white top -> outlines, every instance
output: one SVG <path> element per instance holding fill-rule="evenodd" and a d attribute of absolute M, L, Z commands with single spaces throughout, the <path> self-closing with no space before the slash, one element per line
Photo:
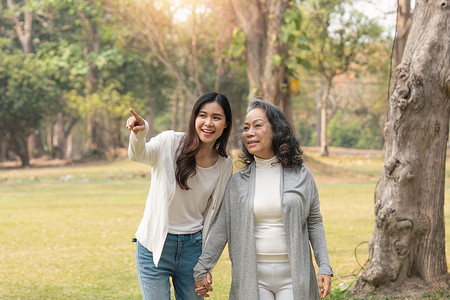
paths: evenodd
<path fill-rule="evenodd" d="M 204 168 L 197 166 L 196 170 L 196 174 L 188 179 L 187 183 L 190 188 L 189 190 L 183 190 L 177 183 L 174 197 L 169 208 L 169 227 L 168 232 L 174 234 L 191 234 L 203 229 L 203 214 L 207 206 L 208 201 L 211 197 L 218 182 L 220 173 L 218 171 L 220 164 L 226 163 L 226 161 L 218 159 L 212 167 Z"/>
<path fill-rule="evenodd" d="M 158 266 L 164 244 L 168 231 L 168 215 L 169 207 L 174 197 L 176 185 L 175 173 L 176 165 L 175 160 L 178 147 L 185 134 L 183 133 L 171 131 L 165 131 L 146 142 L 145 137 L 149 128 L 148 124 L 145 120 L 145 130 L 137 133 L 139 134 L 130 133 L 128 155 L 131 160 L 146 164 L 151 166 L 151 183 L 145 206 L 144 213 L 138 229 L 136 233 L 136 237 L 143 246 L 153 253 L 153 259 L 156 266 Z M 204 218 L 202 236 L 205 241 L 211 225 L 221 205 L 226 186 L 233 172 L 233 165 L 230 158 L 220 157 L 218 159 L 226 162 L 221 163 L 218 171 L 220 178 L 218 181 L 211 199 L 208 203 L 203 215 Z"/>
<path fill-rule="evenodd" d="M 287 243 L 285 228 L 282 217 L 280 192 L 281 166 L 276 156 L 269 159 L 261 159 L 255 156 L 256 168 L 255 190 L 254 203 L 255 229 L 256 251 L 258 262 L 272 263 L 285 262 L 289 262 Z"/>

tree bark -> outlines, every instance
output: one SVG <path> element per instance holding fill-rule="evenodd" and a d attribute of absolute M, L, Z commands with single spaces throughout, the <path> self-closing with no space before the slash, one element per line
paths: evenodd
<path fill-rule="evenodd" d="M 63 113 L 62 112 L 58 112 L 57 114 L 57 118 L 52 131 L 53 137 L 51 145 L 52 147 L 52 157 L 55 158 L 63 158 L 66 144 L 66 137 L 64 133 L 64 129 L 65 125 Z"/>
<path fill-rule="evenodd" d="M 328 118 L 327 117 L 327 111 L 329 99 L 330 94 L 332 86 L 332 82 L 333 78 L 331 78 L 326 81 L 325 86 L 325 90 L 321 100 L 320 107 L 320 155 L 323 156 L 328 156 L 329 154 L 328 150 L 327 127 Z"/>
<path fill-rule="evenodd" d="M 402 61 L 396 69 L 392 96 L 389 100 L 389 118 L 385 125 L 386 145 L 386 154 L 383 172 L 375 192 L 375 230 L 369 244 L 369 254 L 370 264 L 357 280 L 354 291 L 358 293 L 367 291 L 388 289 L 401 291 L 401 287 L 407 288 L 410 282 L 423 280 L 424 287 L 441 288 L 445 289 L 449 287 L 445 249 L 444 204 L 445 178 L 445 166 L 450 114 L 450 46 L 448 37 L 450 36 L 450 4 L 447 0 L 433 1 L 420 0 L 416 2 L 414 18 Z"/>
<path fill-rule="evenodd" d="M 96 22 L 88 18 L 83 13 L 79 13 L 82 21 L 84 34 L 83 41 L 83 54 L 89 66 L 89 70 L 86 79 L 86 87 L 89 95 L 93 94 L 98 90 L 99 76 L 99 71 L 98 67 L 95 63 L 88 55 L 92 52 L 98 52 L 101 48 L 100 37 L 97 30 L 97 26 Z M 91 108 L 88 106 L 86 115 L 87 123 L 87 132 L 88 136 L 87 143 L 89 149 L 99 149 L 104 148 L 104 144 L 102 140 L 100 125 L 98 121 L 99 117 L 98 115 L 92 113 Z"/>
<path fill-rule="evenodd" d="M 64 157 L 68 157 L 73 158 L 74 156 L 73 138 L 73 137 L 72 133 L 70 133 L 67 138 L 66 141 L 66 147 L 64 153 Z"/>
<path fill-rule="evenodd" d="M 317 86 L 316 97 L 316 106 L 317 110 L 316 125 L 316 143 L 315 145 L 320 147 L 321 127 L 321 110 L 320 110 L 322 98 L 323 96 L 323 92 L 320 86 L 320 85 Z"/>
<path fill-rule="evenodd" d="M 192 39 L 191 43 L 192 53 L 192 72 L 194 81 L 196 86 L 197 92 L 200 95 L 204 94 L 202 86 L 203 86 L 199 79 L 199 70 L 197 42 L 197 19 L 196 12 L 197 4 L 197 0 L 194 0 L 193 5 L 191 10 L 192 18 Z"/>
<path fill-rule="evenodd" d="M 14 132 L 10 130 L 10 145 L 13 151 L 16 155 L 18 155 L 21 160 L 22 167 L 26 167 L 30 166 L 30 158 L 28 149 L 27 144 L 27 137 L 23 137 L 19 135 L 14 134 Z"/>
<path fill-rule="evenodd" d="M 43 144 L 41 138 L 41 134 L 39 129 L 33 129 L 31 133 L 28 137 L 27 144 L 29 151 L 26 151 L 34 158 L 41 157 L 44 153 L 44 149 Z"/>
<path fill-rule="evenodd" d="M 147 116 L 147 120 L 149 125 L 149 130 L 147 135 L 147 139 L 153 138 L 154 134 L 154 123 L 156 116 L 154 106 L 155 108 L 155 98 L 153 95 L 149 84 L 147 84 L 146 87 L 146 93 L 147 103 L 150 108 L 150 110 Z"/>
<path fill-rule="evenodd" d="M 280 107 L 290 120 L 290 103 L 289 90 L 287 84 L 287 70 L 283 62 L 278 66 L 273 63 L 273 59 L 274 55 L 279 55 L 282 59 L 286 57 L 288 53 L 288 43 L 283 43 L 279 38 L 282 25 L 284 21 L 284 13 L 287 9 L 289 5 L 289 0 L 258 1 L 252 0 L 230 0 L 239 23 L 246 37 L 247 76 L 249 83 L 249 93 L 262 94 L 268 102 L 269 101 Z"/>
<path fill-rule="evenodd" d="M 411 0 L 398 0 L 397 23 L 396 27 L 397 27 L 394 47 L 393 58 L 393 65 L 395 69 L 402 60 L 402 56 L 405 48 L 410 28 L 411 22 Z"/>
<path fill-rule="evenodd" d="M 181 115 L 179 125 L 180 131 L 186 131 L 188 126 L 187 121 L 188 119 L 189 121 L 189 117 L 186 118 L 186 115 L 189 114 L 188 116 L 189 116 L 191 112 L 188 106 L 187 100 L 187 96 L 183 94 L 181 94 Z"/>
<path fill-rule="evenodd" d="M 178 131 L 179 124 L 178 120 L 179 114 L 179 108 L 180 96 L 180 92 L 178 88 L 176 88 L 175 91 L 174 96 L 172 109 L 172 113 L 171 128 L 173 128 L 174 131 Z"/>
<path fill-rule="evenodd" d="M 31 11 L 24 11 L 24 20 L 22 23 L 19 19 L 16 14 L 11 15 L 15 25 L 14 29 L 21 44 L 23 52 L 26 54 L 32 53 L 32 45 L 31 41 L 32 25 L 33 16 Z M 16 3 L 12 0 L 7 0 L 8 7 L 16 12 L 19 11 L 15 9 Z M 24 6 L 28 4 L 29 0 L 24 0 Z"/>
<path fill-rule="evenodd" d="M 81 117 L 74 117 L 67 115 L 61 112 L 57 112 L 56 121 L 54 122 L 53 127 L 51 131 L 47 132 L 48 135 L 52 134 L 52 140 L 49 144 L 52 148 L 52 157 L 57 158 L 70 158 L 70 151 L 68 151 L 68 138 L 71 133 L 73 128 L 77 124 Z M 65 100 L 63 95 L 61 93 L 59 101 L 60 105 L 64 108 L 66 105 Z"/>
<path fill-rule="evenodd" d="M 0 162 L 6 161 L 7 159 L 7 145 L 4 139 L 5 138 L 0 137 Z"/>
<path fill-rule="evenodd" d="M 71 158 L 71 151 L 68 150 L 68 139 L 74 127 L 80 119 L 79 117 L 66 116 L 62 113 L 58 111 L 56 122 L 54 123 L 52 133 L 53 133 L 52 146 L 52 156 L 60 158 Z M 64 97 L 61 95 L 60 99 L 60 103 L 63 108 L 65 105 Z"/>

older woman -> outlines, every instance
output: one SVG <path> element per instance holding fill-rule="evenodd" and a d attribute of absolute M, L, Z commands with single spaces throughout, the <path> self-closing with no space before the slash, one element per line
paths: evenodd
<path fill-rule="evenodd" d="M 217 219 L 212 226 L 204 249 L 194 270 L 198 295 L 208 296 L 208 292 L 212 290 L 210 272 L 217 262 L 227 242 L 232 266 L 232 280 L 229 299 L 263 300 L 274 299 L 314 299 L 323 298 L 330 293 L 332 270 L 329 261 L 317 189 L 311 172 L 303 163 L 299 143 L 285 117 L 279 108 L 261 99 L 255 99 L 249 105 L 242 135 L 243 145 L 243 153 L 242 160 L 247 167 L 234 174 L 227 187 L 222 206 Z M 313 247 L 316 262 L 318 266 L 318 281 L 316 277 L 309 244 Z"/>

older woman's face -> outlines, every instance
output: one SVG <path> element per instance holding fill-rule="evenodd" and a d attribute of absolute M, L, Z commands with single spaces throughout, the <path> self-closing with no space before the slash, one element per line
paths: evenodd
<path fill-rule="evenodd" d="M 272 158 L 274 155 L 272 144 L 273 133 L 271 125 L 268 119 L 264 110 L 259 108 L 256 108 L 247 113 L 242 136 L 245 146 L 250 153 L 260 158 L 265 159 Z"/>

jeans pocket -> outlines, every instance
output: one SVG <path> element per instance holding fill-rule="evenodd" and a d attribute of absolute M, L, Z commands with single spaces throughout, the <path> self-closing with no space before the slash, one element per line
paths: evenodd
<path fill-rule="evenodd" d="M 196 233 L 191 235 L 192 239 L 195 243 L 196 244 L 201 246 L 202 244 L 202 231 L 200 231 Z"/>

